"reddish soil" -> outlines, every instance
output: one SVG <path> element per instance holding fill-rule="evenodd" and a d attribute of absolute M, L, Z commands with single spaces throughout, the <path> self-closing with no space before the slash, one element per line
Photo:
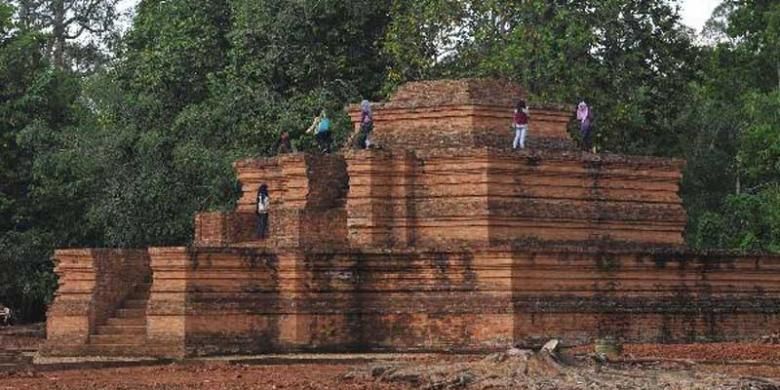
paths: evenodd
<path fill-rule="evenodd" d="M 660 357 L 667 357 L 680 359 L 722 361 L 755 361 L 780 362 L 780 345 L 736 343 L 719 343 L 713 344 L 671 345 L 648 344 L 636 345 L 628 345 L 623 348 L 625 354 L 641 358 Z"/>
<path fill-rule="evenodd" d="M 780 365 L 766 365 L 744 364 L 740 364 L 715 364 L 697 365 L 697 370 L 704 372 L 717 374 L 721 374 L 733 377 L 758 377 L 780 379 Z"/>
<path fill-rule="evenodd" d="M 696 361 L 728 362 L 741 361 L 780 362 L 780 345 L 772 344 L 744 343 L 712 343 L 708 344 L 629 344 L 623 345 L 623 359 L 646 359 L 650 358 L 667 359 L 684 359 Z M 588 353 L 593 351 L 593 346 L 582 346 L 571 349 L 575 353 Z"/>
<path fill-rule="evenodd" d="M 161 390 L 184 389 L 211 389 L 215 390 L 230 389 L 398 389 L 405 388 L 397 384 L 377 383 L 358 383 L 342 380 L 340 376 L 356 366 L 333 364 L 309 364 L 256 366 L 222 363 L 204 363 L 202 364 L 174 364 L 165 366 L 147 367 L 72 370 L 45 372 L 20 372 L 4 377 L 0 376 L 0 389 L 45 389 L 66 390 L 89 389 L 150 389 Z"/>
<path fill-rule="evenodd" d="M 403 389 L 413 387 L 443 375 L 456 378 L 468 368 L 476 376 L 490 374 L 496 388 L 560 389 L 601 388 L 635 388 L 646 384 L 643 380 L 650 378 L 679 384 L 683 389 L 691 383 L 739 388 L 773 388 L 780 377 L 780 345 L 749 343 L 718 343 L 712 344 L 672 345 L 644 344 L 624 345 L 621 362 L 605 366 L 606 377 L 594 370 L 592 359 L 587 357 L 593 350 L 592 345 L 568 349 L 564 354 L 580 356 L 579 363 L 551 371 L 561 373 L 551 378 L 545 370 L 528 371 L 531 363 L 510 361 L 492 364 L 490 359 L 480 355 L 418 355 L 412 358 L 395 359 L 392 355 L 382 356 L 393 361 L 387 363 L 358 361 L 359 356 L 334 359 L 325 354 L 318 360 L 306 360 L 294 355 L 284 356 L 287 360 L 244 362 L 210 361 L 188 361 L 174 364 L 99 368 L 100 363 L 85 363 L 69 366 L 31 366 L 26 363 L 0 370 L 0 389 L 51 389 L 60 390 L 93 389 L 135 390 L 230 389 Z M 0 352 L 34 350 L 43 341 L 44 333 L 42 325 L 0 329 Z M 770 387 L 745 387 L 744 381 L 755 377 L 776 378 Z M 389 364 L 399 367 L 393 375 L 375 376 L 376 368 Z M 519 366 L 526 366 L 526 376 L 517 376 Z M 417 382 L 408 382 L 412 376 Z M 599 381 L 587 383 L 591 379 Z"/>
<path fill-rule="evenodd" d="M 400 381 L 386 380 L 371 377 L 370 373 L 383 363 L 330 362 L 254 365 L 211 361 L 207 362 L 191 362 L 154 366 L 111 368 L 85 368 L 48 371 L 31 369 L 21 369 L 14 372 L 0 373 L 0 390 L 11 389 L 51 389 L 58 390 L 105 389 L 124 390 L 237 389 L 404 389 L 418 387 L 409 383 L 405 378 L 409 373 L 399 373 Z M 680 387 L 668 387 L 673 389 L 686 388 L 691 383 L 698 383 L 707 386 L 723 385 L 727 388 L 753 388 L 749 387 L 728 387 L 739 384 L 739 378 L 751 377 L 780 378 L 780 366 L 747 364 L 697 365 L 688 367 L 660 364 L 646 364 L 641 366 L 604 368 L 615 377 L 615 389 L 635 388 L 644 382 L 637 378 L 661 376 L 668 383 L 679 382 Z M 494 388 L 517 388 L 519 382 L 525 384 L 518 388 L 536 389 L 593 389 L 578 385 L 583 379 L 572 372 L 559 374 L 539 372 L 527 377 L 511 377 L 517 370 L 511 367 L 495 371 L 502 378 L 509 378 L 515 382 L 498 382 Z M 461 372 L 464 366 L 484 366 L 482 361 L 474 361 L 475 357 L 449 356 L 391 363 L 423 372 L 440 372 L 440 367 L 450 367 L 453 373 Z M 580 365 L 576 372 L 596 377 L 591 368 Z M 602 389 L 613 389 L 611 382 L 609 386 Z M 362 371 L 363 376 L 353 374 Z"/>

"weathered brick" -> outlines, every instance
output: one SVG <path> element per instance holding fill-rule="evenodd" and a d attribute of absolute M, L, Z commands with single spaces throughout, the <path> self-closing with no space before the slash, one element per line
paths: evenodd
<path fill-rule="evenodd" d="M 56 267 L 55 272 L 59 278 L 59 286 L 57 294 L 47 313 L 47 342 L 41 352 L 51 354 L 71 354 L 86 344 L 90 335 L 95 333 L 99 325 L 103 325 L 116 310 L 120 304 L 133 290 L 135 286 L 146 282 L 150 276 L 149 257 L 145 250 L 81 249 L 77 250 L 57 250 L 54 255 Z"/>
<path fill-rule="evenodd" d="M 151 274 L 152 283 L 144 315 L 143 344 L 109 353 L 177 357 L 192 355 L 302 351 L 492 351 L 516 344 L 537 346 L 552 336 L 572 345 L 609 335 L 631 342 L 671 342 L 751 340 L 780 329 L 780 256 L 687 251 L 682 236 L 687 218 L 678 191 L 684 161 L 660 158 L 583 153 L 575 150 L 565 131 L 574 108 L 531 105 L 529 151 L 510 152 L 512 105 L 525 94 L 519 87 L 499 81 L 457 80 L 406 84 L 387 103 L 375 105 L 375 139 L 383 148 L 328 155 L 291 154 L 270 158 L 242 160 L 234 164 L 243 192 L 234 211 L 196 214 L 194 247 L 152 248 L 147 251 L 57 251 L 60 288 L 48 318 L 49 341 L 44 353 L 66 355 L 90 353 L 87 342 L 99 323 L 111 316 L 135 281 Z M 255 237 L 255 201 L 259 185 L 268 184 L 271 198 L 270 237 L 262 241 Z M 360 118 L 355 106 L 348 108 L 354 122 Z"/>

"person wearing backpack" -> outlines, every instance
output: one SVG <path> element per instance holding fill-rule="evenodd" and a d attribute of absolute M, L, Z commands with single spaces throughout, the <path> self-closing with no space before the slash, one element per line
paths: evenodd
<path fill-rule="evenodd" d="M 258 238 L 263 239 L 267 238 L 269 224 L 268 221 L 268 215 L 270 203 L 270 199 L 268 193 L 268 187 L 266 184 L 262 184 L 258 190 L 256 206 L 257 222 L 256 231 Z"/>
<path fill-rule="evenodd" d="M 332 140 L 331 133 L 331 123 L 324 108 L 319 115 L 315 118 L 311 126 L 307 129 L 306 133 L 311 133 L 316 131 L 315 136 L 319 147 L 322 153 L 330 153 Z"/>
<path fill-rule="evenodd" d="M 517 104 L 514 114 L 513 121 L 513 127 L 515 131 L 515 137 L 513 143 L 513 150 L 522 149 L 524 149 L 526 135 L 528 128 L 529 114 L 528 109 L 524 100 L 520 100 Z"/>

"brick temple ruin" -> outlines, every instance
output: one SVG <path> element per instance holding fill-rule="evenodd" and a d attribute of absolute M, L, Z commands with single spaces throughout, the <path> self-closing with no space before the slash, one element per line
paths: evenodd
<path fill-rule="evenodd" d="M 755 339 L 780 330 L 780 258 L 768 255 L 700 254 L 684 247 L 686 215 L 678 194 L 683 160 L 579 152 L 569 138 L 567 129 L 574 109 L 532 106 L 528 150 L 512 152 L 510 127 L 513 104 L 525 94 L 520 87 L 488 79 L 407 83 L 386 103 L 374 105 L 374 139 L 383 148 L 322 155 L 301 153 L 238 161 L 233 165 L 244 192 L 234 211 L 196 214 L 193 245 L 137 250 L 78 249 L 58 250 L 55 255 L 60 286 L 48 313 L 47 343 L 41 352 L 49 356 L 103 355 L 177 357 L 220 354 L 255 354 L 296 351 L 492 351 L 514 344 L 530 346 L 554 337 L 568 344 L 585 343 L 604 335 L 630 342 L 700 342 Z M 254 238 L 254 202 L 259 184 L 268 184 L 272 200 L 270 239 L 259 241 Z M 356 127 L 360 119 L 357 106 L 347 107 Z"/>

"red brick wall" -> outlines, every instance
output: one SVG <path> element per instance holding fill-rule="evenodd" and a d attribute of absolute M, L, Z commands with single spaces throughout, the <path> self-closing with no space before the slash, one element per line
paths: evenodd
<path fill-rule="evenodd" d="M 231 232 L 233 223 L 232 218 L 233 213 L 215 212 L 202 212 L 195 215 L 195 224 L 194 244 L 202 246 L 223 246 L 235 242 Z"/>
<path fill-rule="evenodd" d="M 242 188 L 242 195 L 238 202 L 237 210 L 233 213 L 198 213 L 195 218 L 195 246 L 216 247 L 259 240 L 255 231 L 257 219 L 255 212 L 257 192 L 261 184 L 268 185 L 271 202 L 269 213 L 269 238 L 263 242 L 267 246 L 290 248 L 320 244 L 329 246 L 346 243 L 346 212 L 344 208 L 348 183 L 345 161 L 341 156 L 328 155 L 289 154 L 274 158 L 239 161 L 235 166 Z"/>
<path fill-rule="evenodd" d="M 506 81 L 483 79 L 462 80 L 442 80 L 415 82 L 402 85 L 386 103 L 372 105 L 374 124 L 373 140 L 384 148 L 395 149 L 426 150 L 441 148 L 496 147 L 509 149 L 515 134 L 511 129 L 514 109 L 518 101 L 526 96 L 521 87 Z M 547 105 L 538 105 L 530 104 L 530 117 L 527 145 L 532 148 L 544 147 L 561 148 L 572 148 L 567 131 L 567 125 L 573 119 L 574 107 Z M 359 130 L 361 117 L 359 105 L 353 105 L 347 108 L 354 124 L 355 130 Z"/>
<path fill-rule="evenodd" d="M 549 151 L 520 156 L 495 149 L 469 149 L 465 150 L 442 150 L 416 153 L 379 150 L 353 151 L 346 155 L 350 184 L 347 200 L 347 213 L 350 242 L 354 245 L 386 247 L 435 246 L 450 242 L 477 244 L 498 243 L 530 238 L 554 241 L 583 241 L 602 239 L 660 245 L 681 245 L 687 218 L 678 193 L 682 161 L 608 155 L 596 156 L 556 151 Z"/>
<path fill-rule="evenodd" d="M 197 214 L 194 247 L 152 248 L 147 252 L 85 250 L 56 252 L 61 287 L 49 313 L 49 353 L 77 354 L 97 324 L 104 321 L 134 284 L 151 270 L 154 278 L 147 307 L 147 344 L 138 349 L 155 356 L 181 357 L 187 355 L 292 351 L 478 351 L 502 349 L 511 344 L 537 345 L 554 336 L 571 345 L 609 334 L 626 341 L 665 342 L 752 340 L 780 330 L 780 256 L 701 255 L 667 249 L 681 247 L 686 217 L 678 192 L 683 162 L 679 160 L 583 153 L 573 150 L 565 130 L 572 113 L 558 107 L 532 108 L 528 151 L 508 152 L 512 105 L 524 92 L 511 84 L 483 79 L 413 83 L 402 87 L 390 102 L 375 107 L 375 138 L 383 148 L 327 156 L 296 154 L 234 163 L 243 192 L 235 212 Z M 257 241 L 255 235 L 255 201 L 259 185 L 268 184 L 271 199 L 269 240 Z"/>
<path fill-rule="evenodd" d="M 540 341 L 552 336 L 562 337 L 569 343 L 586 342 L 598 336 L 611 335 L 627 341 L 680 343 L 697 341 L 754 340 L 780 327 L 780 291 L 777 287 L 780 276 L 780 258 L 773 256 L 702 255 L 678 253 L 661 254 L 639 253 L 545 253 L 523 254 L 516 252 L 513 270 L 513 300 L 515 312 L 515 340 Z"/>
<path fill-rule="evenodd" d="M 496 106 L 514 107 L 518 100 L 526 97 L 526 93 L 519 85 L 506 80 L 484 79 L 459 79 L 455 80 L 438 80 L 411 82 L 403 84 L 393 93 L 387 106 L 392 107 L 431 107 L 458 104 L 474 104 Z"/>
<path fill-rule="evenodd" d="M 272 158 L 243 160 L 233 164 L 242 187 L 242 195 L 238 202 L 237 213 L 254 213 L 258 188 L 263 184 L 268 184 L 272 210 L 279 207 L 296 209 L 311 208 L 317 209 L 343 206 L 348 180 L 343 158 L 337 155 L 314 155 L 298 153 L 282 155 Z"/>
<path fill-rule="evenodd" d="M 377 150 L 354 151 L 346 156 L 350 185 L 347 202 L 347 223 L 350 242 L 354 245 L 362 245 L 384 247 L 416 245 L 417 239 L 415 233 L 417 232 L 415 211 L 416 207 L 415 188 L 419 166 L 419 162 L 412 153 L 393 153 Z"/>
<path fill-rule="evenodd" d="M 54 255 L 56 265 L 55 272 L 59 279 L 59 287 L 54 301 L 49 308 L 47 315 L 47 342 L 41 353 L 52 355 L 62 354 L 70 355 L 79 350 L 86 344 L 90 333 L 94 332 L 97 326 L 103 324 L 114 313 L 118 306 L 137 284 L 143 283 L 150 277 L 149 256 L 145 250 L 79 249 L 75 250 L 57 250 Z"/>
<path fill-rule="evenodd" d="M 172 247 L 168 248 L 150 248 L 149 252 L 153 274 L 153 280 L 147 305 L 146 321 L 147 345 L 142 348 L 148 353 L 153 356 L 169 357 L 176 358 L 185 356 L 185 347 L 187 332 L 187 325 L 186 310 L 188 298 L 188 287 L 191 283 L 192 274 L 191 270 L 199 265 L 193 261 L 192 253 L 189 249 L 181 247 Z"/>
<path fill-rule="evenodd" d="M 537 345 L 554 336 L 569 345 L 587 342 L 607 334 L 629 342 L 669 342 L 753 340 L 780 329 L 780 258 L 771 256 L 701 255 L 683 252 L 664 253 L 623 250 L 585 250 L 578 248 L 543 249 L 530 242 L 513 246 L 465 250 L 432 250 L 271 251 L 260 248 L 150 248 L 153 282 L 147 310 L 147 345 L 138 347 L 150 355 L 174 357 L 189 355 L 294 351 L 481 351 L 501 349 L 511 344 Z M 95 261 L 110 265 L 109 254 L 91 257 L 90 253 L 59 253 L 64 283 L 50 313 L 48 354 L 76 354 L 91 320 L 90 313 L 101 305 L 77 298 L 100 284 L 82 276 Z M 88 295 L 106 301 L 115 295 L 108 293 Z M 105 268 L 103 280 L 119 273 Z"/>
<path fill-rule="evenodd" d="M 511 148 L 515 133 L 511 128 L 513 121 L 513 109 L 509 107 L 465 106 L 394 108 L 385 108 L 378 106 L 374 115 L 373 141 L 384 148 L 397 150 L 401 149 L 420 150 L 481 147 Z M 572 113 L 544 110 L 536 111 L 532 109 L 527 136 L 527 147 L 532 148 L 556 148 L 573 147 L 566 127 L 572 118 Z M 356 131 L 360 126 L 360 113 L 357 107 L 352 107 L 350 112 Z"/>
<path fill-rule="evenodd" d="M 279 254 L 257 249 L 198 250 L 182 257 L 177 266 L 183 276 L 153 287 L 153 296 L 179 297 L 168 305 L 175 314 L 167 316 L 184 321 L 186 354 L 252 353 L 299 350 L 332 351 L 480 351 L 500 349 L 512 344 L 537 345 L 554 336 L 567 344 L 579 344 L 607 334 L 633 342 L 667 342 L 753 340 L 780 328 L 780 290 L 775 289 L 780 279 L 780 257 L 701 256 L 687 253 L 655 254 L 651 252 L 611 251 L 598 252 L 575 249 L 542 250 L 530 248 L 480 250 L 474 253 L 453 251 L 380 251 L 342 253 L 289 252 Z"/>

